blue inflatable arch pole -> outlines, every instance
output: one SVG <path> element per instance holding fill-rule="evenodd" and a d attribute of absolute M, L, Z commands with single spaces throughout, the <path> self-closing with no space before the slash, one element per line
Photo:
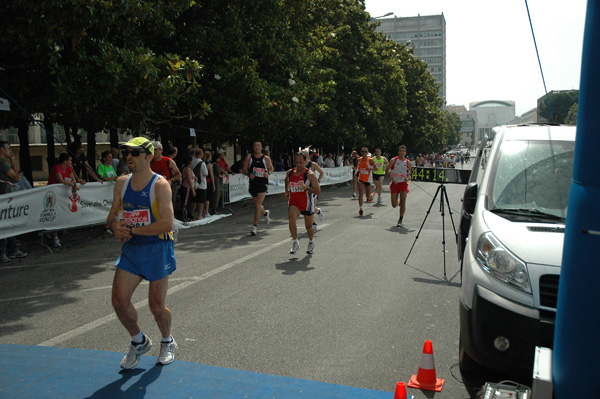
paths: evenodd
<path fill-rule="evenodd" d="M 573 177 L 569 200 L 558 298 L 552 367 L 555 399 L 584 398 L 600 398 L 600 389 L 596 384 L 600 375 L 600 178 L 598 171 L 598 154 L 600 150 L 600 0 L 588 0 L 583 45 Z"/>

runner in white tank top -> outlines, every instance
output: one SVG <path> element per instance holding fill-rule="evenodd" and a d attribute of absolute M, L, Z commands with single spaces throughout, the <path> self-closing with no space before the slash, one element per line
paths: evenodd
<path fill-rule="evenodd" d="M 386 169 L 386 174 L 388 174 L 391 180 L 390 188 L 391 196 L 391 202 L 393 209 L 400 205 L 400 212 L 397 227 L 402 227 L 403 219 L 406 208 L 406 198 L 409 191 L 408 186 L 410 181 L 412 165 L 410 161 L 405 158 L 406 152 L 406 147 L 401 145 L 398 152 L 398 156 L 393 158 L 389 163 Z"/>

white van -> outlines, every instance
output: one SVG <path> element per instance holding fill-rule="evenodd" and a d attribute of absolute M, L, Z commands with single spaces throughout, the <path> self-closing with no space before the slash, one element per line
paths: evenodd
<path fill-rule="evenodd" d="M 461 371 L 473 375 L 481 375 L 484 367 L 513 376 L 531 378 L 535 346 L 553 347 L 554 326 L 568 199 L 571 187 L 576 127 L 551 124 L 505 125 L 495 129 L 495 138 L 485 157 L 478 157 L 480 168 L 465 191 L 463 210 L 471 214 L 466 244 L 462 261 L 462 280 L 460 296 L 460 331 L 459 360 Z"/>

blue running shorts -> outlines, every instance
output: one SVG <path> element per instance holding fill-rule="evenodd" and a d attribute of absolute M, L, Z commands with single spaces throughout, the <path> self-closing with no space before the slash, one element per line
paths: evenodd
<path fill-rule="evenodd" d="M 174 254 L 174 242 L 165 240 L 154 240 L 149 242 L 127 242 L 123 244 L 121 255 L 116 262 L 116 267 L 143 278 L 149 281 L 157 281 L 173 273 L 176 269 L 176 262 Z"/>

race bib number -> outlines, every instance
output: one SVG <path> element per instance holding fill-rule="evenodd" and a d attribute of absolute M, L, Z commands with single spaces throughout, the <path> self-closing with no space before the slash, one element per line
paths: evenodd
<path fill-rule="evenodd" d="M 302 188 L 303 184 L 301 183 L 290 183 L 290 192 L 294 193 L 299 192 L 303 192 L 305 191 L 303 187 Z"/>
<path fill-rule="evenodd" d="M 151 223 L 150 209 L 142 209 L 144 210 L 124 211 L 123 215 L 123 219 L 126 223 L 135 227 L 139 227 L 147 225 Z"/>
<path fill-rule="evenodd" d="M 369 174 L 369 170 L 364 168 L 362 169 L 360 169 L 360 174 L 364 175 L 368 175 Z"/>
<path fill-rule="evenodd" d="M 263 168 L 259 168 L 255 167 L 253 169 L 253 174 L 257 177 L 264 177 L 266 172 L 267 171 Z"/>
<path fill-rule="evenodd" d="M 392 180 L 396 183 L 404 182 L 407 181 L 406 175 L 401 173 L 394 173 L 392 176 Z"/>

